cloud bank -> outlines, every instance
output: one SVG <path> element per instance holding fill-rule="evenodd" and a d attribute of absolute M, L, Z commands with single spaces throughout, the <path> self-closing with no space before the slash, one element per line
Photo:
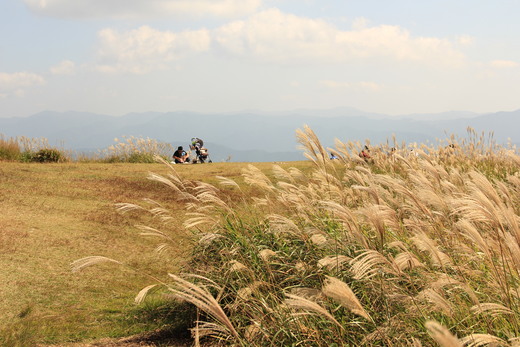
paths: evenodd
<path fill-rule="evenodd" d="M 194 53 L 205 51 L 209 49 L 210 41 L 210 37 L 208 31 L 204 29 L 193 31 L 186 31 L 178 33 L 156 30 L 147 26 L 144 26 L 128 32 L 120 33 L 112 29 L 105 29 L 99 32 L 98 36 L 100 41 L 98 55 L 100 61 L 97 65 L 96 69 L 103 72 L 126 72 L 138 74 L 142 74 L 153 70 L 166 69 L 169 62 L 176 60 Z"/>
<path fill-rule="evenodd" d="M 13 95 L 22 96 L 26 88 L 45 84 L 45 79 L 41 76 L 37 74 L 26 72 L 8 73 L 4 73 L 0 72 L 0 97 L 4 98 L 8 96 Z"/>
<path fill-rule="evenodd" d="M 353 63 L 383 61 L 411 63 L 434 66 L 458 67 L 464 64 L 465 58 L 458 48 L 458 41 L 432 37 L 414 37 L 406 30 L 398 26 L 382 25 L 370 27 L 362 20 L 357 21 L 351 30 L 342 30 L 320 19 L 312 19 L 284 13 L 277 9 L 270 9 L 251 15 L 245 20 L 236 20 L 211 30 L 204 29 L 180 32 L 162 31 L 146 26 L 126 32 L 120 32 L 110 29 L 99 31 L 99 70 L 108 72 L 123 71 L 134 73 L 144 73 L 153 69 L 166 69 L 171 62 L 196 53 L 206 52 L 213 48 L 217 52 L 240 59 L 277 64 L 314 63 Z"/>
<path fill-rule="evenodd" d="M 271 9 L 253 15 L 244 21 L 234 21 L 216 30 L 214 34 L 215 41 L 232 54 L 267 61 L 293 63 L 301 60 L 322 63 L 359 61 L 365 59 L 377 58 L 390 59 L 396 61 L 415 62 L 428 64 L 459 65 L 463 62 L 464 56 L 455 47 L 450 40 L 431 37 L 414 37 L 406 30 L 397 26 L 383 25 L 371 27 L 367 27 L 362 20 L 355 23 L 352 30 L 341 30 L 323 20 L 306 18 L 284 13 L 277 9 Z"/>

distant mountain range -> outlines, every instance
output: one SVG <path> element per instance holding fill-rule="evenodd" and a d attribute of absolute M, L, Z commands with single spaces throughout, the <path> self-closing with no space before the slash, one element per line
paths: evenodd
<path fill-rule="evenodd" d="M 435 143 L 436 139 L 445 139 L 452 134 L 462 137 L 466 136 L 468 126 L 486 134 L 493 131 L 495 141 L 504 144 L 510 141 L 520 145 L 520 111 L 479 114 L 464 112 L 451 112 L 435 114 L 418 114 L 402 116 L 392 116 L 365 112 L 350 108 L 340 108 L 328 110 L 301 110 L 273 113 L 248 112 L 229 114 L 206 114 L 187 112 L 160 112 L 132 113 L 119 117 L 79 112 L 57 112 L 47 111 L 23 118 L 0 118 L 0 134 L 9 137 L 23 136 L 40 138 L 45 136 L 51 145 L 62 145 L 66 148 L 78 151 L 88 151 L 105 148 L 113 144 L 116 137 L 129 136 L 148 137 L 177 146 L 187 146 L 192 137 L 203 138 L 214 161 L 221 161 L 229 158 L 233 161 L 287 161 L 304 159 L 294 133 L 306 124 L 312 128 L 325 146 L 333 146 L 335 138 L 344 142 L 369 140 L 373 144 L 383 143 L 395 136 L 398 142 L 426 142 Z"/>

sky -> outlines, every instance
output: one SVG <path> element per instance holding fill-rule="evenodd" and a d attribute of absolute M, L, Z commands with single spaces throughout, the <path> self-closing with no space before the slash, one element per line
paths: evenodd
<path fill-rule="evenodd" d="M 119 116 L 134 112 L 158 112 L 187 111 L 212 113 L 353 107 L 364 111 L 396 115 L 458 111 L 485 113 L 520 109 L 520 0 L 194 0 L 0 0 L 0 117 L 24 117 L 43 111 L 77 111 Z"/>

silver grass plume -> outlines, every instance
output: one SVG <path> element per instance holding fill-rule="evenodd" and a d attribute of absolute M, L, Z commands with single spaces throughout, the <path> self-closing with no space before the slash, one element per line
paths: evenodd
<path fill-rule="evenodd" d="M 443 268 L 447 266 L 452 264 L 451 258 L 446 254 L 439 250 L 439 248 L 435 242 L 431 239 L 424 232 L 420 232 L 415 235 L 412 240 L 416 246 L 420 249 L 429 253 L 431 259 L 433 264 Z"/>
<path fill-rule="evenodd" d="M 425 325 L 431 337 L 442 347 L 463 347 L 462 343 L 456 336 L 452 335 L 450 331 L 439 323 L 435 321 L 426 321 Z"/>
<path fill-rule="evenodd" d="M 323 293 L 328 297 L 332 299 L 355 314 L 360 316 L 368 320 L 372 321 L 372 319 L 362 306 L 358 299 L 349 286 L 344 282 L 334 277 L 327 276 L 322 289 Z"/>
<path fill-rule="evenodd" d="M 217 301 L 207 289 L 205 286 L 201 286 L 191 282 L 187 281 L 180 277 L 173 274 L 168 275 L 173 278 L 174 283 L 169 288 L 176 296 L 189 302 L 195 305 L 196 307 L 205 312 L 221 324 L 229 334 L 238 339 L 239 336 L 233 325 Z M 210 283 L 215 283 L 199 275 L 198 278 L 206 280 Z"/>
<path fill-rule="evenodd" d="M 317 303 L 300 296 L 292 294 L 285 294 L 289 298 L 283 301 L 288 306 L 294 309 L 303 310 L 323 317 L 327 319 L 343 330 L 345 328 L 335 319 L 333 315 L 329 313 L 326 309 Z"/>
<path fill-rule="evenodd" d="M 396 274 L 396 272 L 393 268 L 393 264 L 384 256 L 376 250 L 366 250 L 355 258 L 350 260 L 351 270 L 355 279 L 368 279 L 380 273 L 391 273 Z"/>
<path fill-rule="evenodd" d="M 419 293 L 417 297 L 419 299 L 426 300 L 430 302 L 436 308 L 447 316 L 452 317 L 454 312 L 451 303 L 446 299 L 437 291 L 431 288 L 427 288 Z"/>
<path fill-rule="evenodd" d="M 115 263 L 119 265 L 123 265 L 122 263 L 116 260 L 107 257 L 101 256 L 88 256 L 83 258 L 76 260 L 71 263 L 72 269 L 73 272 L 77 272 L 87 267 L 89 267 L 98 264 L 111 262 L 109 263 Z"/>
<path fill-rule="evenodd" d="M 509 346 L 511 345 L 499 337 L 488 334 L 471 334 L 460 339 L 464 346 L 470 347 L 491 346 L 499 347 L 500 346 Z"/>
<path fill-rule="evenodd" d="M 327 256 L 323 258 L 318 261 L 318 267 L 322 268 L 326 268 L 330 270 L 340 269 L 344 263 L 346 263 L 351 260 L 351 258 L 347 256 L 343 255 L 330 255 L 332 256 Z"/>
<path fill-rule="evenodd" d="M 484 314 L 489 315 L 493 317 L 503 315 L 513 315 L 514 311 L 500 304 L 496 303 L 481 303 L 476 305 L 475 305 L 470 308 L 471 312 L 475 314 Z"/>

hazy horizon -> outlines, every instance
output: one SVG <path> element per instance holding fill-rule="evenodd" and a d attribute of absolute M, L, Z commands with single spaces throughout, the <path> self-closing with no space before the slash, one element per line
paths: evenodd
<path fill-rule="evenodd" d="M 240 115 L 251 114 L 265 116 L 284 116 L 298 114 L 307 114 L 315 116 L 322 112 L 324 118 L 332 116 L 349 116 L 357 115 L 368 116 L 378 116 L 387 118 L 422 117 L 430 116 L 434 117 L 439 116 L 443 119 L 452 115 L 456 118 L 470 118 L 488 114 L 507 112 L 514 112 L 520 110 L 520 108 L 509 110 L 497 110 L 489 112 L 475 112 L 464 110 L 451 110 L 435 112 L 396 114 L 392 114 L 376 112 L 345 106 L 344 107 L 324 108 L 301 108 L 274 110 L 250 109 L 246 109 L 234 111 L 206 112 L 181 109 L 160 111 L 153 110 L 137 112 L 132 111 L 121 114 L 113 114 L 76 110 L 50 110 L 52 109 L 43 110 L 30 114 L 20 116 L 4 117 L 0 118 L 25 118 L 47 113 L 72 114 L 70 113 L 85 114 L 93 114 L 103 116 L 118 117 L 122 117 L 135 114 L 187 114 L 191 113 L 205 115 Z"/>

